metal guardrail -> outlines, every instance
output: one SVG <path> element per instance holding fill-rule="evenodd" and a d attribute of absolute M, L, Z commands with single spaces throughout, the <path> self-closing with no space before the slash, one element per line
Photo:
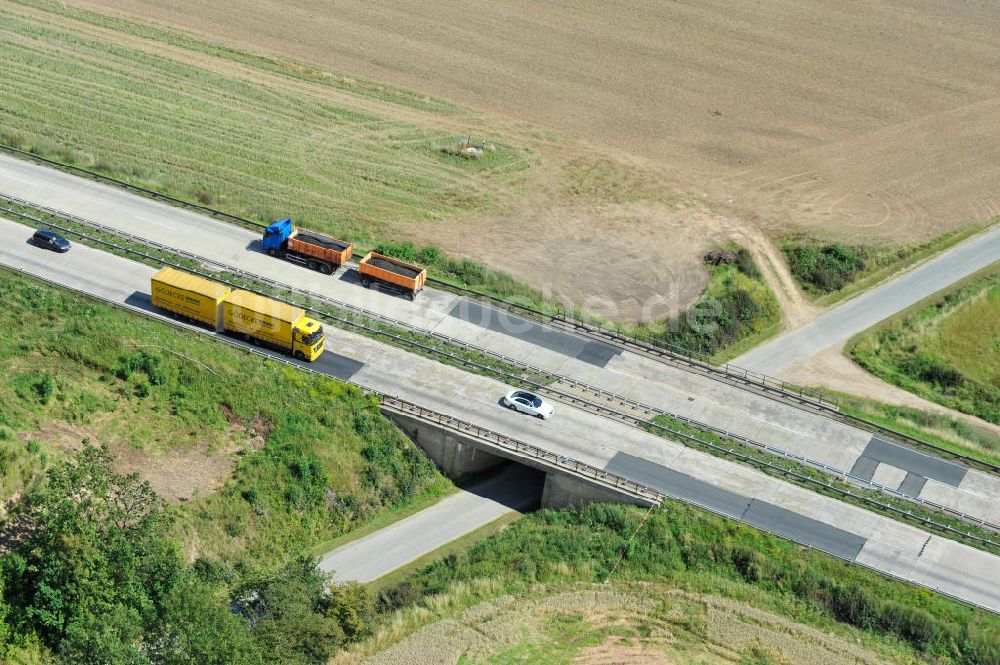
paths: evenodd
<path fill-rule="evenodd" d="M 653 336 L 632 332 L 604 323 L 583 320 L 562 309 L 555 315 L 534 308 L 436 278 L 429 277 L 427 281 L 443 289 L 458 292 L 486 302 L 497 304 L 505 309 L 521 313 L 528 317 L 546 323 L 560 324 L 582 334 L 598 338 L 618 346 L 631 346 L 662 359 L 668 358 L 681 360 L 689 364 L 696 364 L 706 371 L 724 376 L 767 391 L 776 392 L 796 400 L 810 402 L 828 409 L 838 410 L 838 402 L 820 392 L 758 372 L 729 363 L 718 364 L 706 355 L 659 339 Z"/>
<path fill-rule="evenodd" d="M 569 315 L 564 311 L 555 316 L 527 306 L 430 276 L 428 281 L 441 287 L 492 303 L 513 311 L 519 311 L 533 318 L 551 322 L 560 320 L 584 334 L 595 336 L 609 336 L 620 345 L 633 345 L 650 355 L 688 361 L 689 367 L 696 366 L 711 376 L 728 378 L 791 398 L 813 404 L 840 419 L 872 432 L 879 433 L 932 451 L 939 456 L 956 460 L 1000 476 L 1000 465 L 972 458 L 860 417 L 840 412 L 837 404 L 818 392 L 728 363 L 716 366 L 707 356 L 655 339 L 644 340 L 608 326 L 599 333 L 600 326 Z M 0 150 L 142 194 L 148 197 L 191 209 L 257 229 L 265 228 L 266 224 L 142 187 L 86 169 L 43 157 L 30 152 L 0 143 Z"/>
<path fill-rule="evenodd" d="M 722 518 L 732 520 L 811 550 L 822 552 L 851 564 L 859 566 L 904 583 L 928 589 L 965 605 L 1000 615 L 1000 609 L 988 606 L 960 597 L 936 587 L 902 577 L 892 572 L 881 570 L 873 566 L 815 546 L 803 540 L 757 525 L 750 524 L 740 518 L 725 514 L 701 502 L 639 484 L 626 478 L 622 478 L 624 482 L 621 486 L 614 484 L 606 485 L 628 494 L 630 488 L 641 493 L 636 495 L 643 500 L 654 500 L 659 506 L 666 498 L 693 506 Z M 327 375 L 290 359 L 239 343 L 237 340 L 213 334 L 208 331 L 167 318 L 161 318 L 163 322 L 201 334 L 207 335 L 258 356 L 288 365 L 319 376 Z M 617 481 L 618 476 L 570 458 L 562 457 L 560 468 L 576 476 L 586 467 L 596 470 L 593 476 L 578 476 L 597 482 L 599 478 Z M 93 294 L 87 295 L 115 307 L 146 316 L 150 314 L 133 306 Z M 382 400 L 394 400 L 397 405 L 412 405 L 405 401 L 348 381 L 364 393 L 373 395 Z M 18 270 L 41 281 L 60 288 L 64 286 L 46 277 L 27 270 Z M 465 432 L 471 434 L 477 431 L 489 431 L 468 422 L 471 428 Z M 454 422 L 464 422 L 442 414 L 436 414 Z M 524 451 L 529 452 L 534 446 L 525 443 Z M 428 410 L 413 404 L 422 413 Z M 426 421 L 438 424 L 443 421 Z M 518 451 L 516 443 L 513 450 Z"/>
<path fill-rule="evenodd" d="M 583 478 L 602 486 L 626 493 L 638 499 L 659 505 L 668 495 L 658 490 L 570 457 L 559 455 L 543 448 L 498 433 L 490 429 L 431 410 L 399 398 L 381 395 L 382 405 L 388 409 L 418 417 L 425 422 L 433 423 L 464 435 L 469 436 L 516 456 L 526 457 Z"/>
<path fill-rule="evenodd" d="M 706 370 L 719 371 L 728 377 L 799 399 L 836 409 L 838 404 L 819 392 L 767 375 L 726 363 L 721 365 L 715 363 L 706 355 L 648 336 L 643 336 L 604 324 L 582 321 L 563 310 L 557 315 L 552 315 L 533 308 L 430 276 L 427 281 L 440 287 L 461 292 L 479 299 L 499 304 L 506 309 L 519 311 L 534 318 L 549 322 L 563 322 L 587 333 L 604 335 L 642 347 L 662 356 L 664 352 L 672 356 L 702 365 Z M 0 150 L 72 172 L 159 200 L 258 229 L 265 228 L 266 224 L 146 188 L 86 169 L 43 157 L 8 145 L 0 144 Z"/>
<path fill-rule="evenodd" d="M 571 378 L 556 374 L 446 335 L 429 331 L 329 297 L 263 277 L 181 250 L 174 249 L 83 218 L 35 205 L 16 197 L 0 193 L 1 197 L 19 205 L 28 205 L 55 217 L 188 259 L 193 262 L 215 266 L 219 271 L 234 274 L 250 282 L 263 283 L 277 290 L 311 299 L 394 328 L 399 328 L 419 335 L 438 339 L 485 356 L 494 358 L 525 371 L 548 377 L 559 383 L 649 414 L 669 417 L 734 442 L 811 467 L 846 481 L 872 488 L 894 498 L 910 502 L 978 527 L 1000 533 L 1000 526 L 950 508 L 853 475 L 846 471 L 669 411 L 633 400 Z M 511 382 L 518 382 L 603 415 L 640 427 L 652 428 L 755 466 L 764 466 L 781 475 L 866 503 L 883 511 L 906 516 L 925 525 L 1000 549 L 1000 543 L 937 522 L 865 496 L 858 495 L 829 483 L 745 454 L 731 448 L 591 402 L 551 386 L 484 365 L 350 319 L 331 315 L 308 304 L 288 299 L 290 303 L 327 318 L 374 333 L 493 374 Z M 11 210 L 6 212 L 77 236 L 168 265 L 169 260 L 118 245 Z M 255 290 L 252 284 L 236 284 L 214 275 L 173 264 L 178 267 L 236 287 Z"/>
<path fill-rule="evenodd" d="M 247 224 L 264 229 L 266 225 L 235 215 L 149 189 L 77 166 L 67 164 L 7 145 L 0 143 L 0 150 L 9 153 L 90 178 L 98 181 L 105 182 L 150 198 L 163 201 L 242 224 Z"/>

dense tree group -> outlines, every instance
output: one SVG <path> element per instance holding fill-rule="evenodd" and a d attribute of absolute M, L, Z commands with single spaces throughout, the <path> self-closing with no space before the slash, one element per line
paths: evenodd
<path fill-rule="evenodd" d="M 0 571 L 0 656 L 33 651 L 69 663 L 303 663 L 322 663 L 349 640 L 364 636 L 373 618 L 373 607 L 364 589 L 356 585 L 335 587 L 328 593 L 326 581 L 310 559 L 300 559 L 271 574 L 227 584 L 211 574 L 212 566 L 188 564 L 168 536 L 168 512 L 149 484 L 132 475 L 115 473 L 108 451 L 87 445 L 74 457 L 52 465 L 43 482 L 29 490 L 7 522 L 18 526 L 20 538 L 10 538 Z"/>

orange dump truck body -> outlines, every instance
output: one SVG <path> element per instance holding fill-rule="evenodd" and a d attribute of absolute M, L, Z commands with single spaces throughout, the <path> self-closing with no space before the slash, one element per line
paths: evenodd
<path fill-rule="evenodd" d="M 365 277 L 394 285 L 412 294 L 419 292 L 424 286 L 426 279 L 426 269 L 400 260 L 373 252 L 369 252 L 358 264 L 361 275 Z"/>
<path fill-rule="evenodd" d="M 327 261 L 338 266 L 347 262 L 352 254 L 352 243 L 341 241 L 304 229 L 296 229 L 288 238 L 288 249 L 299 254 Z"/>

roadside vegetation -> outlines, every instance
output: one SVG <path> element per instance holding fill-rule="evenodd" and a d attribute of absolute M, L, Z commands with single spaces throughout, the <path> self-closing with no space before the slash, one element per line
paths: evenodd
<path fill-rule="evenodd" d="M 870 421 L 964 455 L 995 464 L 1000 464 L 1000 434 L 974 425 L 963 419 L 943 414 L 907 407 L 887 404 L 843 393 L 830 393 L 835 398 L 841 411 Z"/>
<path fill-rule="evenodd" d="M 392 619 L 382 625 L 371 639 L 336 659 L 337 663 L 359 662 L 364 655 L 383 651 L 429 623 L 450 618 L 491 598 L 497 601 L 467 616 L 468 620 L 497 618 L 497 608 L 512 606 L 526 610 L 561 591 L 579 591 L 563 611 L 587 617 L 591 608 L 598 614 L 601 594 L 630 591 L 643 600 L 653 597 L 653 614 L 672 633 L 683 626 L 682 636 L 706 639 L 713 627 L 704 619 L 708 604 L 702 600 L 679 612 L 673 603 L 663 601 L 664 587 L 704 596 L 729 598 L 753 610 L 765 611 L 820 630 L 902 663 L 917 659 L 940 663 L 1000 664 L 1000 618 L 735 523 L 671 501 L 662 509 L 653 511 L 617 505 L 597 505 L 561 511 L 544 510 L 524 518 L 497 535 L 436 562 L 377 596 L 377 608 Z M 492 621 L 487 635 L 510 640 L 508 656 L 524 652 L 526 635 L 546 645 L 546 625 L 508 634 L 502 621 Z M 623 608 L 600 623 L 604 628 L 635 629 L 632 646 L 657 635 L 649 618 L 630 624 Z M 576 650 L 589 643 L 570 626 L 551 639 L 567 641 L 555 649 Z M 389 650 L 381 662 L 422 662 Z M 772 644 L 771 660 L 746 662 L 795 662 Z M 468 662 L 521 662 L 500 653 L 492 660 L 474 658 Z M 724 645 L 739 659 L 741 650 L 736 642 Z M 446 635 L 437 634 L 444 649 Z M 642 586 L 653 581 L 662 587 Z M 744 646 L 745 657 L 754 655 Z"/>
<path fill-rule="evenodd" d="M 951 231 L 921 244 L 898 246 L 884 246 L 869 244 L 848 244 L 836 242 L 826 242 L 804 234 L 782 239 L 780 246 L 792 274 L 801 288 L 819 304 L 826 306 L 857 294 L 918 262 L 931 257 L 981 231 L 1000 220 L 994 219 L 989 222 Z"/>
<path fill-rule="evenodd" d="M 697 302 L 686 310 L 662 323 L 638 329 L 639 334 L 707 356 L 720 360 L 734 357 L 746 349 L 777 333 L 780 328 L 780 309 L 776 298 L 765 282 L 758 266 L 747 248 L 733 246 L 722 251 L 728 258 L 723 262 L 707 266 L 711 273 L 707 289 Z"/>
<path fill-rule="evenodd" d="M 724 437 L 714 432 L 694 427 L 681 420 L 661 415 L 641 426 L 649 432 L 718 457 L 733 460 L 805 489 L 926 530 L 1000 556 L 996 532 L 972 521 L 966 521 L 878 490 L 850 483 L 836 475 L 791 458 L 764 451 L 738 440 Z"/>
<path fill-rule="evenodd" d="M 16 532 L 5 526 L 4 556 L 0 562 L 0 656 L 5 662 L 120 663 L 209 663 L 230 664 L 283 663 L 320 664 L 345 645 L 367 634 L 375 609 L 364 588 L 357 584 L 339 585 L 326 594 L 326 582 L 311 559 L 297 557 L 268 570 L 237 577 L 201 558 L 192 565 L 184 558 L 171 533 L 172 512 L 150 485 L 135 474 L 117 474 L 109 450 L 86 445 L 76 455 L 53 462 L 41 481 L 28 489 L 14 510 Z"/>
<path fill-rule="evenodd" d="M 0 143 L 170 195 L 262 222 L 290 215 L 296 223 L 354 242 L 361 251 L 370 248 L 427 265 L 433 277 L 556 314 L 561 308 L 532 286 L 476 262 L 447 254 L 440 249 L 398 240 L 410 227 L 498 211 L 527 180 L 537 158 L 528 150 L 501 143 L 478 159 L 464 159 L 441 151 L 464 132 L 469 112 L 423 96 L 319 71 L 301 64 L 225 48 L 187 35 L 46 0 L 20 0 L 24 9 L 0 8 L 0 61 L 7 63 Z M 719 300 L 723 309 L 719 334 L 669 334 L 668 341 L 711 353 L 737 339 L 759 340 L 771 306 L 744 285 L 730 299 L 721 278 L 706 296 Z M 588 166 L 584 162 L 569 164 L 570 196 L 624 202 L 664 195 L 659 190 L 634 183 L 611 162 Z M 758 307 L 745 301 L 742 292 L 752 293 Z M 454 121 L 455 132 L 441 130 Z M 207 140 L 204 127 L 214 128 Z"/>
<path fill-rule="evenodd" d="M 1000 263 L 994 265 L 927 299 L 852 339 L 847 346 L 849 356 L 870 372 L 917 395 L 1000 425 L 1000 291 Z"/>
<path fill-rule="evenodd" d="M 0 387 L 0 476 L 5 605 L 0 606 L 0 637 L 19 645 L 11 654 L 57 649 L 66 662 L 147 662 L 124 657 L 139 639 L 169 628 L 155 622 L 172 621 L 170 611 L 210 612 L 203 630 L 235 631 L 258 647 L 257 638 L 215 611 L 251 586 L 290 575 L 305 587 L 322 589 L 323 581 L 304 577 L 301 555 L 313 545 L 348 532 L 383 513 L 448 492 L 451 485 L 410 441 L 380 414 L 376 403 L 352 386 L 302 372 L 7 271 L 0 271 L 4 307 L 0 314 L 0 367 L 7 380 Z M 304 591 L 301 599 L 277 597 L 273 603 L 309 603 L 286 611 L 327 614 L 333 610 Z M 122 531 L 119 512 L 127 489 L 131 516 L 155 515 Z M 99 511 L 82 502 L 78 487 L 91 487 L 102 503 Z M 293 621 L 272 638 L 295 642 L 288 649 L 300 649 Z M 229 656 L 192 662 L 261 662 Z M 115 571 L 119 569 L 135 572 L 126 585 Z M 324 662 L 327 655 L 283 662 Z M 84 581 L 68 571 L 90 569 Z M 48 505 L 68 512 L 56 519 Z M 183 662 L 163 657 L 152 662 Z"/>
<path fill-rule="evenodd" d="M 378 411 L 377 403 L 352 386 L 269 362 L 205 338 L 3 271 L 0 280 L 6 306 L 0 314 L 0 363 L 8 380 L 0 389 L 0 435 L 5 439 L 5 499 L 24 489 L 46 464 L 88 439 L 108 445 L 140 471 L 171 454 L 174 464 L 189 464 L 187 477 L 177 478 L 177 533 L 190 556 L 220 558 L 235 566 L 278 561 L 301 548 L 345 532 L 387 508 L 407 502 L 426 492 L 444 492 L 448 485 L 421 452 Z M 220 467 L 208 460 L 216 455 L 230 461 Z"/>

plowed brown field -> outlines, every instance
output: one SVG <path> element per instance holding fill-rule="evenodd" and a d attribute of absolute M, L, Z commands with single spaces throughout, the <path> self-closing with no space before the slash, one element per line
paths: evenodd
<path fill-rule="evenodd" d="M 678 187 L 767 228 L 804 227 L 872 240 L 912 241 L 1000 213 L 1000 5 L 992 0 L 877 0 L 871 1 L 771 0 L 749 3 L 642 0 L 612 4 L 597 0 L 481 0 L 433 2 L 399 0 L 388 7 L 358 0 L 210 3 L 192 0 L 76 0 L 70 3 L 132 15 L 250 48 L 285 55 L 442 97 L 495 115 L 522 120 L 638 156 L 663 170 Z"/>

